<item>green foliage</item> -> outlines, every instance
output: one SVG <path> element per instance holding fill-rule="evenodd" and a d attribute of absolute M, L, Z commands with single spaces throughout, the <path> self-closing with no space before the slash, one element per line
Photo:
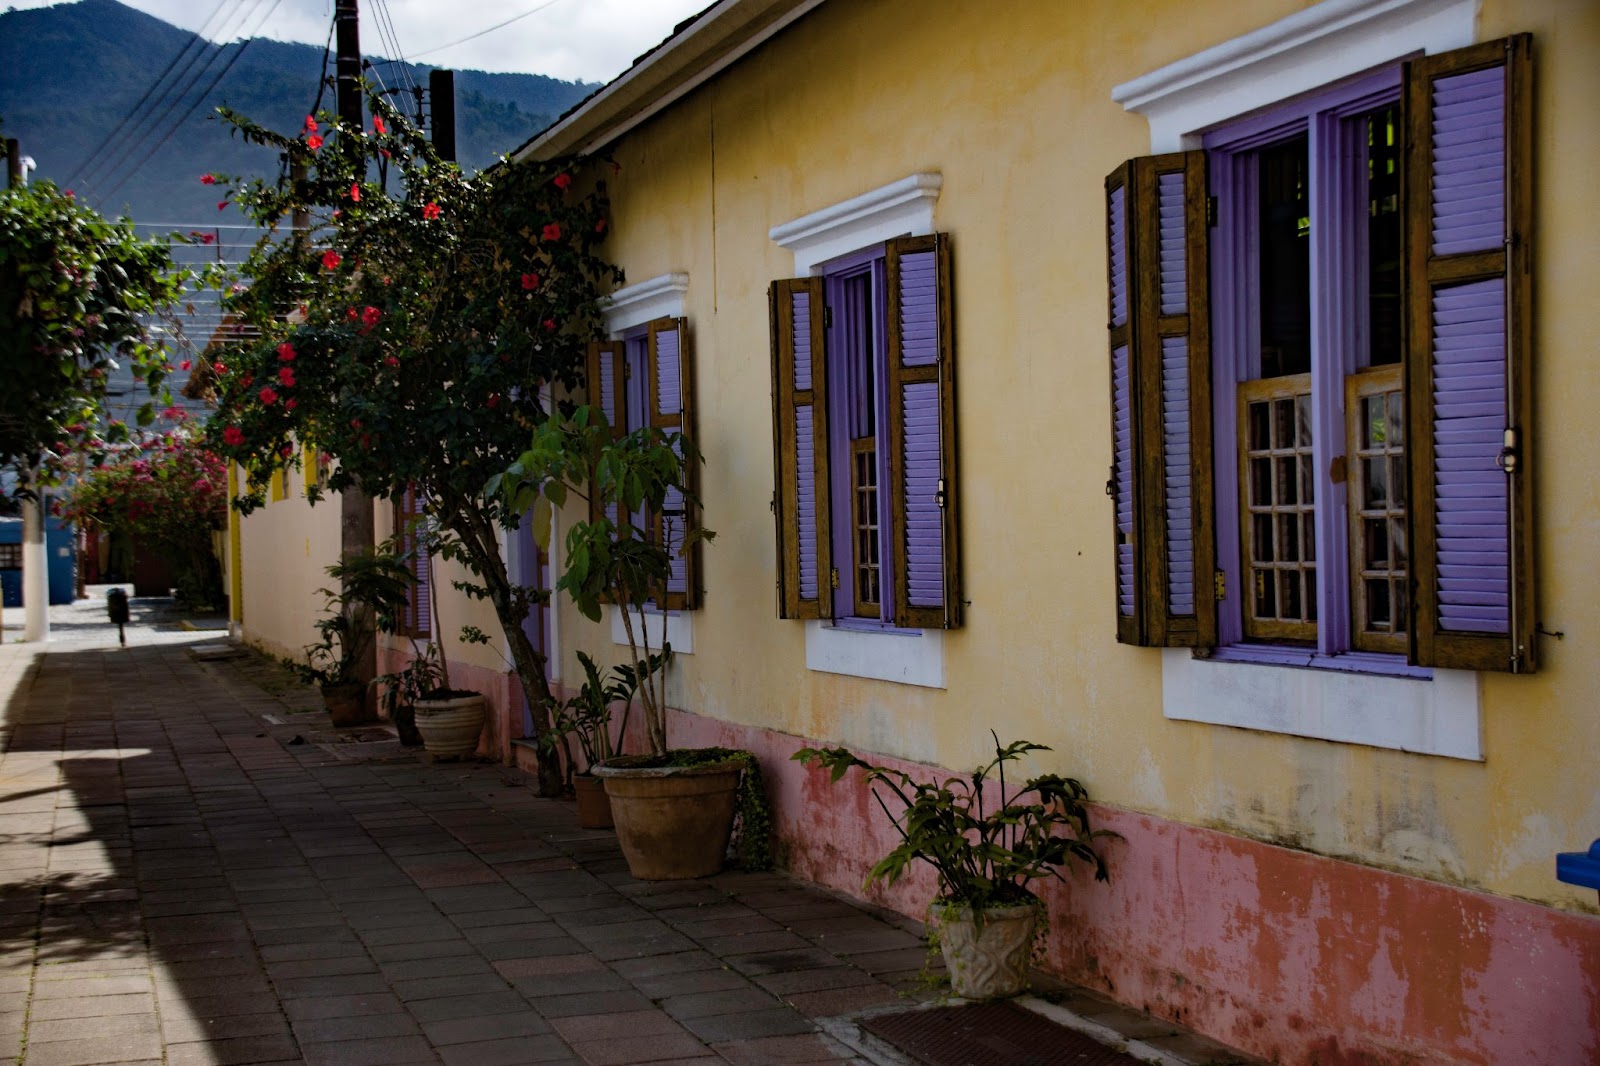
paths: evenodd
<path fill-rule="evenodd" d="M 561 736 L 570 734 L 576 737 L 585 760 L 584 773 L 613 756 L 610 725 L 613 705 L 619 703 L 630 706 L 639 685 L 639 674 L 627 664 L 615 666 L 609 675 L 602 675 L 598 664 L 581 649 L 577 654 L 585 673 L 585 680 L 578 693 L 565 701 L 555 719 L 552 730 L 541 742 L 553 746 Z"/>
<path fill-rule="evenodd" d="M 429 642 L 419 648 L 413 641 L 414 656 L 405 666 L 396 671 L 376 677 L 376 682 L 383 686 L 383 702 L 392 722 L 399 706 L 409 706 L 441 688 L 443 678 L 438 644 Z"/>
<path fill-rule="evenodd" d="M 187 274 L 175 269 L 167 243 L 139 238 L 129 220 L 110 222 L 49 182 L 0 190 L 0 366 L 5 367 L 5 387 L 0 390 L 0 467 L 32 467 L 48 449 L 65 455 L 70 439 L 104 437 L 114 442 L 128 439 L 128 427 L 120 421 L 97 427 L 110 376 L 122 360 L 131 363 L 134 377 L 170 406 L 166 383 L 170 370 L 163 347 L 153 339 L 144 320 L 179 299 Z M 154 421 L 154 399 L 139 410 L 140 425 Z"/>
<path fill-rule="evenodd" d="M 364 616 L 370 611 L 378 632 L 393 633 L 399 628 L 413 581 L 410 571 L 392 553 L 377 551 L 352 556 L 325 569 L 329 576 L 339 583 L 340 591 L 322 588 L 317 592 L 324 597 L 324 615 L 315 625 L 321 640 L 304 648 L 304 662 L 293 667 L 305 681 L 326 686 L 356 682 L 359 662 L 373 639 L 374 628 Z"/>
<path fill-rule="evenodd" d="M 792 757 L 807 765 L 815 763 L 828 769 L 835 783 L 853 768 L 861 768 L 871 786 L 881 785 L 900 803 L 899 813 L 891 809 L 876 786 L 871 793 L 893 823 L 902 842 L 870 870 L 865 884 L 894 884 L 917 859 L 929 863 L 937 873 L 939 904 L 969 905 L 977 914 L 987 907 L 1021 904 L 1037 900 L 1029 885 L 1045 875 L 1065 881 L 1062 869 L 1076 860 L 1093 867 L 1097 881 L 1110 879 L 1104 859 L 1095 846 L 1096 839 L 1118 835 L 1110 831 L 1091 829 L 1086 790 L 1077 780 L 1050 773 L 1029 779 L 1018 789 L 1007 792 L 1006 766 L 1030 752 L 1051 750 L 1046 746 L 1020 740 L 1003 747 L 994 734 L 995 758 L 967 775 L 924 784 L 901 771 L 868 763 L 844 748 L 802 749 Z M 985 789 L 992 777 L 999 786 L 992 805 Z"/>

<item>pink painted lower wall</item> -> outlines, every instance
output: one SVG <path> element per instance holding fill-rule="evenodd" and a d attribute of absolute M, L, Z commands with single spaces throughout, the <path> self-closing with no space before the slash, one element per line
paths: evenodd
<path fill-rule="evenodd" d="M 1600 1063 L 1600 920 L 1254 841 L 1227 833 L 1101 806 L 1095 823 L 1124 837 L 1108 846 L 1113 881 L 1105 886 L 1081 872 L 1044 893 L 1051 913 L 1047 965 L 1060 975 L 1267 1059 L 1293 1066 L 1472 1063 L 1487 1066 L 1576 1066 Z M 864 872 L 896 842 L 887 819 L 855 774 L 833 785 L 824 771 L 807 769 L 789 758 L 807 743 L 797 737 L 674 712 L 668 729 L 673 746 L 724 746 L 750 749 L 761 761 L 774 807 L 780 862 L 795 875 L 921 917 L 934 888 L 931 876 L 920 874 L 888 889 L 863 890 Z M 880 759 L 912 774 L 943 773 L 924 766 Z"/>

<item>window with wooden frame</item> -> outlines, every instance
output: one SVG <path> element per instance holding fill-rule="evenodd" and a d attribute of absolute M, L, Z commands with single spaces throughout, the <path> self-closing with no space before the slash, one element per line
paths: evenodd
<path fill-rule="evenodd" d="M 1145 645 L 1284 648 L 1302 661 L 1384 670 L 1382 655 L 1405 654 L 1410 665 L 1522 671 L 1535 668 L 1530 455 L 1531 40 L 1521 36 L 1419 59 L 1294 101 L 1205 135 L 1201 151 L 1132 160 L 1107 179 L 1114 517 L 1119 640 Z"/>
<path fill-rule="evenodd" d="M 823 263 L 814 276 L 776 281 L 772 287 L 775 472 L 780 617 L 824 620 L 852 627 L 917 629 L 959 627 L 962 611 L 957 512 L 954 349 L 950 242 L 946 234 L 896 239 Z"/>
<path fill-rule="evenodd" d="M 681 433 L 692 440 L 694 431 L 694 382 L 689 330 L 685 318 L 663 317 L 626 332 L 621 339 L 590 344 L 586 366 L 590 397 L 602 410 L 616 439 L 646 425 Z M 698 541 L 684 550 L 685 535 L 694 517 L 687 510 L 692 504 L 675 490 L 668 496 L 661 514 L 630 516 L 630 520 L 665 546 L 669 557 L 669 576 L 659 605 L 666 611 L 693 610 L 700 605 L 701 597 Z M 692 463 L 685 469 L 685 483 L 693 493 L 697 484 L 697 465 Z M 608 511 L 607 517 L 615 521 L 618 516 Z"/>
<path fill-rule="evenodd" d="M 429 554 L 420 531 L 425 509 L 424 502 L 415 486 L 409 486 L 393 503 L 393 528 L 402 563 L 411 574 L 412 584 L 406 607 L 400 620 L 400 635 L 422 639 L 431 637 L 431 579 Z"/>

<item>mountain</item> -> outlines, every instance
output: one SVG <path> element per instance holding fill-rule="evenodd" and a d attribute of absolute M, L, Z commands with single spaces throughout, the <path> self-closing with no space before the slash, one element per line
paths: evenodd
<path fill-rule="evenodd" d="M 6 136 L 20 138 L 23 152 L 38 161 L 37 174 L 72 189 L 108 215 L 126 212 L 138 221 L 193 227 L 241 222 L 235 212 L 218 213 L 216 191 L 198 182 L 206 172 L 272 176 L 281 165 L 272 150 L 241 144 L 213 114 L 222 102 L 272 128 L 295 132 L 317 101 L 325 57 L 320 47 L 261 39 L 218 45 L 112 0 L 81 0 L 51 7 L 0 12 L 0 116 Z M 463 167 L 476 170 L 521 144 L 596 87 L 533 75 L 456 72 L 458 152 Z M 427 85 L 427 66 L 395 63 L 372 55 L 368 76 L 391 86 Z M 416 105 L 408 91 L 391 97 L 402 111 L 413 113 Z M 140 106 L 141 99 L 176 59 L 165 85 Z M 320 107 L 333 109 L 333 91 L 320 92 Z M 129 114 L 136 114 L 107 146 L 103 143 Z M 366 26 L 368 42 L 377 40 L 372 25 Z"/>

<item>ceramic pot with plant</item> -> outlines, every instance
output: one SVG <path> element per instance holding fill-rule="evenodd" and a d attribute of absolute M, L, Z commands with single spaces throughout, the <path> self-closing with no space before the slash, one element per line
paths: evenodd
<path fill-rule="evenodd" d="M 451 686 L 448 662 L 441 647 L 430 641 L 423 656 L 436 667 L 436 672 L 430 671 L 425 679 L 435 687 L 420 690 L 413 700 L 415 725 L 429 757 L 470 757 L 476 753 L 487 717 L 487 702 L 477 691 L 456 689 Z M 440 596 L 429 597 L 432 616 L 432 632 L 441 634 Z M 434 569 L 434 554 L 430 550 L 427 555 L 430 588 L 439 588 Z M 436 536 L 430 536 L 423 542 L 431 547 L 438 544 Z"/>
<path fill-rule="evenodd" d="M 338 592 L 324 587 L 317 592 L 324 597 L 324 616 L 314 624 L 320 640 L 303 648 L 303 662 L 290 664 L 302 679 L 319 686 L 335 727 L 353 726 L 368 720 L 365 700 L 367 684 L 358 676 L 365 653 L 372 646 L 377 632 L 393 632 L 409 595 L 411 575 L 392 553 L 377 551 L 355 555 L 326 568 L 327 575 L 339 582 Z"/>
<path fill-rule="evenodd" d="M 439 689 L 441 673 L 438 645 L 430 642 L 420 646 L 413 640 L 413 657 L 406 665 L 376 679 L 384 687 L 382 700 L 385 712 L 395 727 L 403 746 L 421 746 L 424 742 L 416 726 L 415 703 L 426 694 Z"/>
<path fill-rule="evenodd" d="M 510 511 L 532 514 L 536 539 L 543 547 L 548 538 L 551 511 L 573 497 L 588 502 L 588 519 L 572 523 L 566 538 L 564 572 L 556 584 L 591 621 L 601 622 L 606 604 L 618 611 L 627 638 L 647 753 L 599 759 L 591 768 L 605 783 L 620 844 L 633 877 L 652 880 L 704 877 L 720 871 L 738 818 L 742 863 L 748 869 L 766 866 L 770 821 L 756 761 L 750 753 L 726 749 L 669 749 L 666 732 L 666 676 L 672 659 L 658 606 L 666 602 L 673 558 L 662 538 L 669 516 L 674 530 L 673 550 L 682 555 L 715 535 L 700 525 L 692 474 L 699 457 L 684 433 L 647 426 L 625 434 L 614 433 L 599 406 L 587 406 L 535 426 L 531 448 L 489 484 Z M 653 646 L 652 629 L 664 636 Z"/>
<path fill-rule="evenodd" d="M 875 799 L 893 823 L 901 843 L 870 869 L 865 885 L 894 884 L 916 860 L 928 863 L 936 873 L 939 890 L 929 910 L 955 994 L 971 1000 L 1012 996 L 1026 988 L 1028 968 L 1039 939 L 1044 907 L 1031 886 L 1042 877 L 1068 881 L 1063 871 L 1076 861 L 1092 868 L 1097 881 L 1109 880 L 1108 869 L 1095 841 L 1118 834 L 1091 828 L 1085 787 L 1076 780 L 1051 773 L 1029 778 L 1018 788 L 1007 788 L 1006 767 L 1031 752 L 1051 750 L 1046 746 L 1020 740 L 1003 747 L 993 732 L 995 757 L 969 774 L 925 784 L 898 770 L 869 763 L 844 748 L 802 749 L 792 758 L 827 768 L 836 783 L 855 767 L 862 770 Z M 883 798 L 885 790 L 898 805 L 896 810 Z"/>
<path fill-rule="evenodd" d="M 618 754 L 613 745 L 611 720 L 614 706 L 622 704 L 624 711 L 618 734 L 619 741 L 625 737 L 633 699 L 639 684 L 639 672 L 626 665 L 615 666 L 609 675 L 602 674 L 599 665 L 582 650 L 576 653 L 585 674 L 585 680 L 578 693 L 563 703 L 542 743 L 553 747 L 569 736 L 575 738 L 583 761 L 581 769 L 576 766 L 569 747 L 567 757 L 580 826 L 586 828 L 610 828 L 613 824 L 611 808 L 602 780 L 594 775 L 593 769 Z"/>

